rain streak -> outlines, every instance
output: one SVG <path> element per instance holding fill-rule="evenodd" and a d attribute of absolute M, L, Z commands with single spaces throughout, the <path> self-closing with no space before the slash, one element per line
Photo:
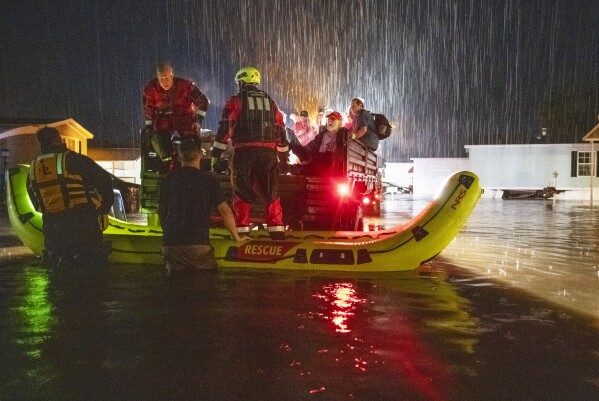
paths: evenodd
<path fill-rule="evenodd" d="M 465 144 L 534 143 L 542 127 L 548 127 L 549 142 L 577 142 L 594 124 L 599 102 L 597 32 L 599 11 L 594 1 L 580 0 L 575 8 L 567 1 L 393 0 L 235 0 L 201 1 L 183 0 L 151 1 L 140 4 L 133 2 L 89 2 L 79 8 L 60 9 L 48 1 L 29 11 L 16 3 L 3 6 L 8 15 L 18 18 L 28 11 L 29 16 L 22 24 L 8 26 L 0 50 L 15 62 L 2 67 L 0 76 L 5 83 L 18 74 L 31 77 L 0 89 L 4 99 L 20 94 L 3 112 L 12 117 L 73 117 L 96 135 L 98 141 L 111 146 L 139 146 L 139 129 L 142 125 L 141 90 L 160 62 L 171 61 L 176 75 L 193 79 L 212 102 L 203 128 L 216 129 L 225 99 L 236 91 L 233 75 L 240 67 L 251 65 L 261 70 L 263 86 L 287 114 L 306 109 L 314 120 L 319 106 L 346 112 L 352 97 L 362 97 L 368 110 L 386 115 L 395 127 L 391 138 L 381 143 L 379 154 L 387 161 L 408 161 L 412 157 L 463 157 Z M 29 35 L 36 51 L 9 39 Z"/>

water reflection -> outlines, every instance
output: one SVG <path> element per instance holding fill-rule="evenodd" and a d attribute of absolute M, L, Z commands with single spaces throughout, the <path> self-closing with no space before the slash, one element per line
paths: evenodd
<path fill-rule="evenodd" d="M 331 321 L 335 327 L 335 332 L 346 333 L 350 333 L 349 320 L 354 314 L 357 305 L 366 302 L 366 299 L 359 298 L 356 294 L 356 291 L 351 283 L 343 282 L 323 286 L 322 291 L 313 296 L 324 301 L 322 317 Z"/>
<path fill-rule="evenodd" d="M 4 292 L 9 310 L 20 311 L 33 295 L 22 290 L 35 288 L 39 312 L 17 315 L 2 314 L 0 326 L 10 341 L 0 340 L 12 366 L 10 385 L 0 383 L 4 395 L 29 394 L 28 398 L 43 398 L 44 390 L 52 393 L 54 399 L 107 399 L 114 396 L 123 399 L 166 399 L 175 389 L 190 397 L 206 399 L 246 399 L 247 394 L 258 394 L 265 400 L 302 398 L 311 393 L 337 399 L 369 399 L 378 393 L 378 399 L 450 399 L 458 390 L 446 355 L 461 355 L 460 359 L 468 358 L 475 340 L 467 303 L 444 279 L 413 274 L 359 275 L 342 277 L 338 275 L 231 270 L 210 275 L 168 278 L 161 271 L 129 266 L 117 266 L 104 274 L 66 275 L 32 267 L 0 271 L 11 289 Z M 22 282 L 23 274 L 28 274 L 29 280 Z"/>
<path fill-rule="evenodd" d="M 599 256 L 597 241 L 599 237 L 599 210 L 574 202 L 557 202 L 551 205 L 546 201 L 505 201 L 481 200 L 464 230 L 446 249 L 436 263 L 450 262 L 484 277 L 496 279 L 551 301 L 599 319 L 599 299 L 595 296 L 599 291 L 599 281 L 597 271 Z"/>
<path fill-rule="evenodd" d="M 45 341 L 52 332 L 55 322 L 55 311 L 48 297 L 48 279 L 47 274 L 44 270 L 34 266 L 18 270 L 14 276 L 9 276 L 4 268 L 0 270 L 0 347 L 2 351 L 0 379 L 4 378 L 6 382 L 15 385 L 21 381 L 31 390 L 36 391 L 43 388 L 50 372 L 47 362 L 44 358 L 43 348 Z"/>
<path fill-rule="evenodd" d="M 348 385 L 349 381 L 366 382 L 377 388 L 377 394 L 410 394 L 413 399 L 443 400 L 452 399 L 459 391 L 460 386 L 453 373 L 453 366 L 444 359 L 445 355 L 459 355 L 462 361 L 472 357 L 475 342 L 475 321 L 469 317 L 469 305 L 442 276 L 421 275 L 413 272 L 398 274 L 384 274 L 352 277 L 339 280 L 332 275 L 324 274 L 310 280 L 316 302 L 312 311 L 299 315 L 304 345 L 298 350 L 296 344 L 286 344 L 286 350 L 300 376 L 318 377 L 311 390 L 324 388 L 329 397 L 366 397 L 358 386 Z M 323 337 L 328 337 L 326 347 L 322 347 Z M 310 351 L 305 344 L 315 344 Z"/>
<path fill-rule="evenodd" d="M 50 329 L 50 325 L 52 321 L 52 308 L 48 300 L 47 288 L 48 286 L 48 279 L 46 274 L 38 269 L 29 269 L 24 271 L 23 280 L 25 291 L 23 303 L 15 308 L 15 320 L 21 322 L 23 332 L 29 334 L 23 340 L 18 342 L 25 347 L 27 355 L 33 358 L 40 358 L 41 354 L 41 345 L 46 335 Z"/>
<path fill-rule="evenodd" d="M 490 199 L 481 199 L 461 232 L 438 257 L 428 264 L 428 268 L 447 271 L 456 265 L 484 278 L 501 281 L 551 301 L 599 319 L 599 298 L 595 297 L 599 290 L 599 208 L 590 209 L 587 204 L 573 201 L 555 202 L 544 200 L 507 201 Z M 383 204 L 381 218 L 369 220 L 371 224 L 377 224 L 386 228 L 401 224 L 415 216 L 426 206 L 428 199 L 415 199 L 408 195 L 401 195 L 392 200 L 388 196 Z"/>
<path fill-rule="evenodd" d="M 209 274 L 167 277 L 160 266 L 112 266 L 107 272 L 92 275 L 62 274 L 27 265 L 0 268 L 0 340 L 1 358 L 0 393 L 7 399 L 121 399 L 284 400 L 288 399 L 433 400 L 520 400 L 539 393 L 542 400 L 596 400 L 599 367 L 597 327 L 568 310 L 543 301 L 554 296 L 589 308 L 596 303 L 596 215 L 581 207 L 556 205 L 552 211 L 537 203 L 489 203 L 483 200 L 459 237 L 438 258 L 414 272 L 394 273 L 293 272 L 244 269 L 227 269 Z M 419 213 L 417 200 L 404 212 L 401 203 L 390 205 L 388 223 Z"/>

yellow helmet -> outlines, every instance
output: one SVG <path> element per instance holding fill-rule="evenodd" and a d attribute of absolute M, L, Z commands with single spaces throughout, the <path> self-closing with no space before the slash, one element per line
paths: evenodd
<path fill-rule="evenodd" d="M 252 67 L 244 67 L 238 71 L 235 77 L 235 81 L 239 83 L 244 82 L 242 83 L 249 84 L 253 84 L 260 85 L 260 72 L 256 68 Z"/>

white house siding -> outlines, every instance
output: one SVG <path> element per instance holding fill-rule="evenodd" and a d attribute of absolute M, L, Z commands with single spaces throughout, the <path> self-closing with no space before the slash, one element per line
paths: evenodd
<path fill-rule="evenodd" d="M 428 197 L 432 197 L 443 184 L 448 177 L 454 173 L 465 170 L 469 170 L 468 159 L 462 158 L 413 158 L 414 172 L 414 179 L 413 190 L 414 196 Z"/>
<path fill-rule="evenodd" d="M 408 187 L 412 184 L 412 180 L 413 174 L 409 171 L 413 167 L 413 163 L 391 163 L 387 162 L 389 163 L 385 163 L 385 167 L 383 180 L 396 184 L 402 187 Z"/>
<path fill-rule="evenodd" d="M 586 189 L 574 190 L 568 190 L 554 195 L 554 198 L 558 200 L 577 201 L 590 201 L 590 188 L 587 187 Z M 593 203 L 596 207 L 599 202 L 599 188 L 593 187 Z"/>
<path fill-rule="evenodd" d="M 127 182 L 138 184 L 142 183 L 140 177 L 141 166 L 141 158 L 134 160 L 101 161 L 96 161 L 97 164 L 113 175 Z"/>
<path fill-rule="evenodd" d="M 553 172 L 559 173 L 555 182 L 557 190 L 579 190 L 588 189 L 590 185 L 590 176 L 576 177 L 571 176 L 573 151 L 590 151 L 590 144 L 536 144 L 534 145 L 467 145 L 466 148 L 469 154 L 469 169 L 479 176 L 482 186 L 486 191 L 511 189 L 512 190 L 523 190 L 540 189 L 554 185 Z M 592 186 L 599 186 L 599 181 L 595 177 Z"/>

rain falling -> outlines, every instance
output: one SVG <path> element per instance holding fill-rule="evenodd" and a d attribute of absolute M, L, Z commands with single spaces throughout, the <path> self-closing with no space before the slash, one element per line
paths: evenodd
<path fill-rule="evenodd" d="M 599 108 L 598 62 L 599 12 L 596 1 L 581 1 L 381 0 L 217 0 L 70 2 L 37 2 L 3 2 L 0 49 L 4 61 L 0 69 L 0 94 L 6 102 L 0 115 L 7 117 L 74 118 L 93 133 L 96 141 L 106 146 L 139 146 L 139 129 L 142 125 L 141 92 L 143 85 L 154 76 L 154 66 L 165 60 L 173 62 L 176 75 L 193 79 L 212 101 L 204 128 L 216 129 L 224 100 L 236 91 L 233 76 L 239 67 L 250 65 L 261 70 L 264 87 L 286 113 L 307 109 L 314 120 L 319 105 L 345 112 L 353 96 L 365 99 L 367 109 L 385 114 L 395 127 L 391 138 L 381 143 L 380 154 L 388 161 L 408 161 L 410 157 L 461 157 L 466 144 L 534 143 L 541 128 L 546 126 L 550 142 L 577 142 L 592 127 Z"/>

